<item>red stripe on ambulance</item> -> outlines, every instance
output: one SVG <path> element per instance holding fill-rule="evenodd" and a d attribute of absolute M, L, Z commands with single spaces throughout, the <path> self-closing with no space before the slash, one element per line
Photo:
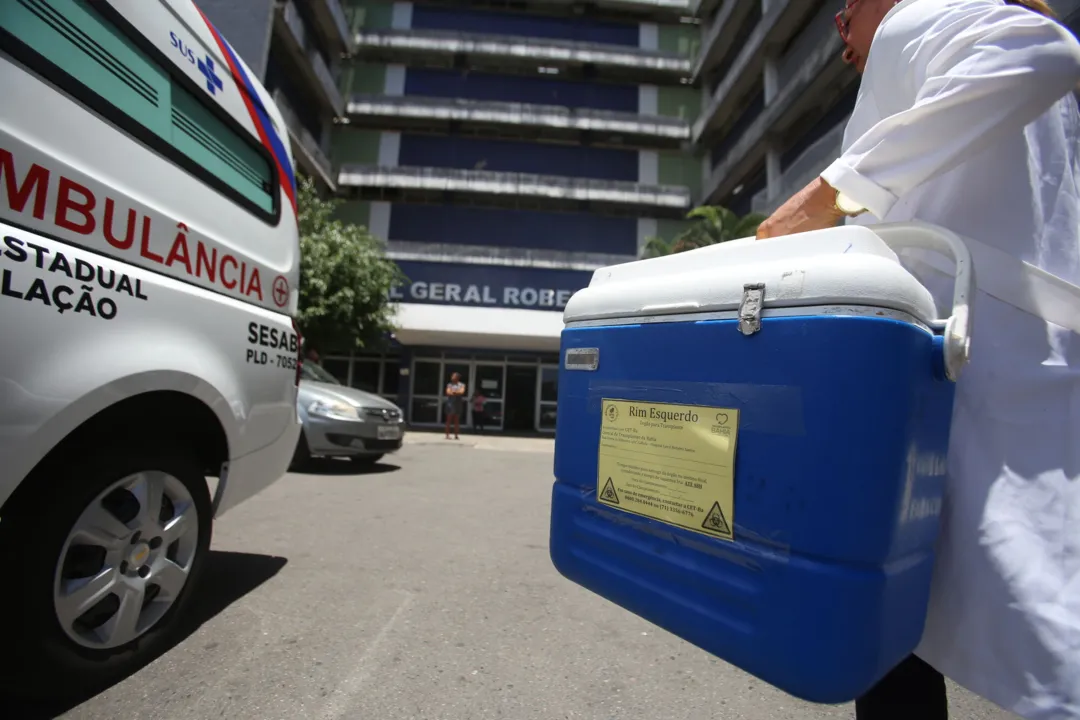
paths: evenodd
<path fill-rule="evenodd" d="M 110 247 L 123 251 L 132 251 L 136 246 L 139 257 L 174 270 L 182 269 L 190 277 L 201 278 L 232 292 L 264 301 L 259 267 L 250 267 L 230 254 L 204 244 L 201 240 L 188 238 L 188 227 L 182 222 L 176 223 L 176 232 L 168 251 L 163 254 L 154 251 L 152 242 L 154 223 L 149 215 L 141 215 L 134 209 L 121 207 L 117 201 L 106 195 L 101 203 L 91 189 L 62 175 L 57 176 L 55 211 L 50 219 L 45 216 L 52 172 L 41 165 L 32 164 L 24 177 L 19 178 L 12 153 L 0 147 L 0 170 L 8 206 L 14 213 L 25 213 L 29 204 L 30 215 L 39 220 L 52 222 L 59 229 L 86 236 L 101 236 Z"/>

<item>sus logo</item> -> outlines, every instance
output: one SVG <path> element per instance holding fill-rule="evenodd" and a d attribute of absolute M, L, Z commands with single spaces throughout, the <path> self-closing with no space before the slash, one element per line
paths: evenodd
<path fill-rule="evenodd" d="M 199 72 L 203 74 L 206 79 L 206 88 L 212 95 L 216 95 L 216 91 L 224 89 L 222 79 L 215 74 L 215 63 L 211 56 L 207 55 L 204 60 L 199 60 L 197 64 Z"/>

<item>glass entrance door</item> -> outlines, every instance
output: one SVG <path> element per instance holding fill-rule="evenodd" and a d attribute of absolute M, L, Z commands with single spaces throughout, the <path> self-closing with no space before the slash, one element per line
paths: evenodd
<path fill-rule="evenodd" d="M 482 363 L 478 362 L 475 367 L 469 390 L 470 398 L 474 397 L 478 392 L 485 397 L 483 424 L 485 430 L 502 430 L 503 424 L 503 404 L 505 385 L 505 364 L 496 364 Z M 472 408 L 472 403 L 470 399 L 469 425 L 474 428 L 478 428 L 477 418 Z"/>
<path fill-rule="evenodd" d="M 558 365 L 553 363 L 554 358 L 540 357 L 530 360 L 508 358 L 504 361 L 495 353 L 459 354 L 440 353 L 426 356 L 420 355 L 414 358 L 409 373 L 403 376 L 409 384 L 408 418 L 411 425 L 425 427 L 442 426 L 446 419 L 445 388 L 454 372 L 459 373 L 467 388 L 465 407 L 459 422 L 462 428 L 479 429 L 472 402 L 477 392 L 485 397 L 484 431 L 552 432 L 556 425 L 558 393 Z"/>
<path fill-rule="evenodd" d="M 412 373 L 412 397 L 409 418 L 410 423 L 418 425 L 439 424 L 442 418 L 443 395 L 442 370 L 442 362 L 438 359 L 416 359 L 413 364 Z"/>
<path fill-rule="evenodd" d="M 538 397 L 536 423 L 537 430 L 545 432 L 554 432 L 556 427 L 558 391 L 558 375 L 559 365 L 541 365 L 538 381 Z"/>
<path fill-rule="evenodd" d="M 507 368 L 506 391 L 504 428 L 509 431 L 530 432 L 535 430 L 535 416 L 537 404 L 537 384 L 538 366 L 534 364 L 524 364 L 508 363 Z"/>

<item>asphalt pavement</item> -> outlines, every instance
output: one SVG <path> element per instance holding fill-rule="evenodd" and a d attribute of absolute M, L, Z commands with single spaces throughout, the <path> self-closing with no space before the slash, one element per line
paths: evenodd
<path fill-rule="evenodd" d="M 204 585 L 186 639 L 134 675 L 81 704 L 14 705 L 0 697 L 0 717 L 97 719 L 364 720 L 594 719 L 599 720 L 769 720 L 854 717 L 851 706 L 817 706 L 797 701 L 563 579 L 551 565 L 546 546 L 552 464 L 551 440 L 467 438 L 447 442 L 436 436 L 414 435 L 404 449 L 360 476 L 343 463 L 321 463 L 303 475 L 290 475 L 218 521 Z M 1013 717 L 954 687 L 950 688 L 953 719 L 1005 720 Z"/>

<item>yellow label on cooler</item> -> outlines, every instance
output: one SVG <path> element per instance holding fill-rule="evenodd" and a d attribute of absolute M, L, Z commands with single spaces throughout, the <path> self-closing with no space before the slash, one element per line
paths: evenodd
<path fill-rule="evenodd" d="M 739 416 L 737 409 L 605 399 L 602 403 L 602 419 L 598 461 L 597 498 L 603 504 L 717 538 L 733 540 L 733 494 L 734 462 Z"/>

